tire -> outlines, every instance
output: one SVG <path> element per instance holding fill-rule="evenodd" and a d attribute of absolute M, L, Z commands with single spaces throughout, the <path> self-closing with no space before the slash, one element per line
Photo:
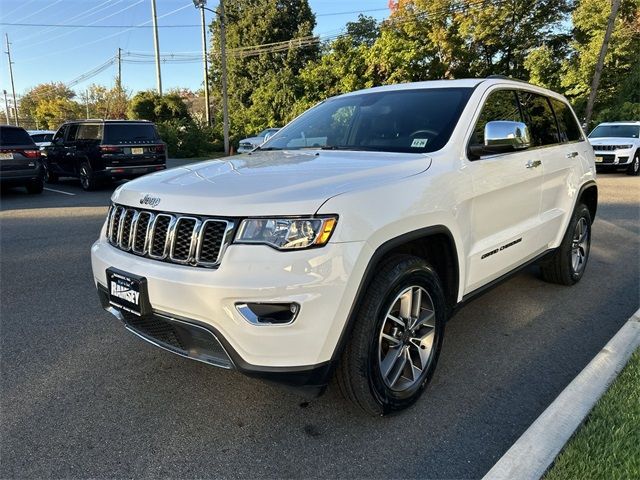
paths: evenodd
<path fill-rule="evenodd" d="M 393 256 L 382 266 L 367 288 L 357 311 L 354 326 L 336 373 L 336 380 L 344 396 L 363 411 L 371 416 L 379 416 L 407 408 L 420 397 L 433 375 L 442 345 L 447 312 L 444 292 L 437 274 L 428 263 L 417 257 L 406 255 Z M 403 311 L 419 311 L 412 305 L 420 305 L 419 321 L 411 320 L 409 330 Z"/>
<path fill-rule="evenodd" d="M 637 150 L 635 154 L 634 158 L 632 162 L 628 167 L 626 171 L 627 175 L 633 176 L 637 176 L 640 175 L 640 150 Z"/>
<path fill-rule="evenodd" d="M 90 166 L 87 162 L 84 162 L 80 165 L 79 174 L 81 186 L 85 191 L 94 191 L 97 187 L 98 183 L 93 171 Z"/>
<path fill-rule="evenodd" d="M 569 286 L 579 282 L 585 271 L 590 252 L 591 232 L 591 216 L 588 208 L 583 204 L 578 204 L 573 215 L 561 244 L 550 258 L 540 263 L 541 275 L 546 282 Z"/>
<path fill-rule="evenodd" d="M 44 181 L 49 184 L 57 183 L 59 180 L 59 176 L 55 173 L 51 172 L 48 168 L 45 167 L 44 171 L 45 171 L 44 177 Z"/>
<path fill-rule="evenodd" d="M 43 192 L 44 187 L 44 183 L 42 178 L 38 178 L 38 179 L 33 180 L 28 183 L 25 185 L 26 189 L 29 194 L 39 194 Z"/>

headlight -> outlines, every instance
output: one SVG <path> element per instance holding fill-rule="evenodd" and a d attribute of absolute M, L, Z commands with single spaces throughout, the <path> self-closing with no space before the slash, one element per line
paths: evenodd
<path fill-rule="evenodd" d="M 617 149 L 628 149 L 632 148 L 633 145 L 621 145 L 617 146 Z"/>
<path fill-rule="evenodd" d="M 337 217 L 326 217 L 318 218 L 310 217 L 308 218 L 256 218 L 243 220 L 236 236 L 235 243 L 260 244 L 268 245 L 280 250 L 288 250 L 322 246 L 327 243 L 337 222 Z"/>

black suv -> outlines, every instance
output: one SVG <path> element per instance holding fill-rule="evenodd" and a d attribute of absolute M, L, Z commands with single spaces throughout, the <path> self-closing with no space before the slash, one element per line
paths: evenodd
<path fill-rule="evenodd" d="M 20 127 L 0 125 L 0 184 L 11 186 L 25 186 L 28 192 L 34 194 L 43 192 L 43 169 L 40 160 L 40 151 L 32 139 L 24 129 Z"/>
<path fill-rule="evenodd" d="M 166 168 L 167 151 L 165 143 L 161 140 L 155 126 L 152 122 L 141 120 L 132 121 L 114 120 L 83 120 L 64 123 L 56 133 L 50 146 L 43 148 L 45 179 L 49 184 L 55 182 L 62 176 L 79 177 L 83 190 L 93 190 L 102 182 L 121 179 L 131 179 Z"/>

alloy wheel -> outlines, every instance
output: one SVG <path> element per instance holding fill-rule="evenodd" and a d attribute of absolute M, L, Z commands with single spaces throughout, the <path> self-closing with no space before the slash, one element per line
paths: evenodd
<path fill-rule="evenodd" d="M 581 217 L 576 224 L 573 237 L 571 253 L 572 263 L 572 268 L 575 273 L 580 273 L 584 268 L 586 264 L 589 238 L 589 226 L 585 218 Z"/>
<path fill-rule="evenodd" d="M 411 286 L 402 291 L 395 299 L 385 316 L 380 331 L 378 343 L 378 354 L 380 371 L 385 384 L 394 391 L 405 391 L 411 388 L 424 377 L 423 373 L 428 370 L 433 358 L 436 329 L 436 320 L 433 302 L 429 294 L 422 286 Z"/>
<path fill-rule="evenodd" d="M 87 189 L 89 186 L 89 174 L 86 168 L 87 167 L 82 166 L 80 170 L 80 178 L 81 184 L 84 189 Z"/>

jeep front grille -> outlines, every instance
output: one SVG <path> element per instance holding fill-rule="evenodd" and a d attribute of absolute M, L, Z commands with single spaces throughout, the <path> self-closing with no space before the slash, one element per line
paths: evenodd
<path fill-rule="evenodd" d="M 112 205 L 109 211 L 107 236 L 111 245 L 123 251 L 157 260 L 202 267 L 216 267 L 220 262 L 223 252 L 231 241 L 235 223 L 230 220 L 170 213 L 166 212 L 154 212 L 118 205 Z"/>

